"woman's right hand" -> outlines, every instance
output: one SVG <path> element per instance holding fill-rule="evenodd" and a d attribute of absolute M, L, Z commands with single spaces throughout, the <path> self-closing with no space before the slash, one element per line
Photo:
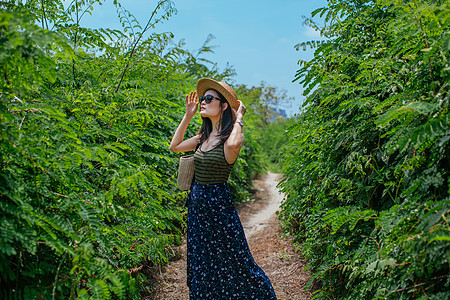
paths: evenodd
<path fill-rule="evenodd" d="M 178 126 L 170 143 L 170 150 L 176 152 L 185 152 L 195 150 L 200 140 L 200 135 L 198 134 L 192 137 L 185 140 L 184 139 L 185 132 L 191 120 L 195 115 L 197 111 L 199 103 L 197 100 L 197 93 L 193 90 L 190 94 L 186 95 L 186 112 L 183 118 Z"/>
<path fill-rule="evenodd" d="M 199 105 L 198 99 L 196 91 L 192 91 L 189 95 L 186 95 L 186 115 L 190 117 L 193 117 L 196 113 L 198 109 L 198 105 Z"/>

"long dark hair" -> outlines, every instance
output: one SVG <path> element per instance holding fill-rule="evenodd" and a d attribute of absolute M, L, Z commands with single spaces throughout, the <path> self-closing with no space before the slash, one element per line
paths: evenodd
<path fill-rule="evenodd" d="M 233 126 L 233 119 L 231 107 L 229 103 L 228 103 L 223 95 L 217 91 L 213 89 L 208 90 L 214 90 L 218 95 L 220 99 L 220 108 L 221 112 L 222 112 L 223 104 L 226 103 L 229 105 L 221 114 L 220 119 L 218 123 L 219 128 L 217 128 L 219 131 L 219 136 L 220 140 L 219 144 L 225 143 L 231 133 Z M 211 120 L 208 118 L 202 117 L 203 123 L 198 133 L 201 134 L 200 140 L 200 144 L 201 144 L 208 139 L 211 133 L 213 128 Z"/>

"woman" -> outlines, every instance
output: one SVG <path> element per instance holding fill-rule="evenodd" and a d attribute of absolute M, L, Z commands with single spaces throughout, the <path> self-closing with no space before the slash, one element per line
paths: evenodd
<path fill-rule="evenodd" d="M 244 137 L 242 133 L 243 119 L 246 109 L 230 85 L 203 77 L 197 84 L 197 91 L 186 95 L 186 113 L 176 131 L 170 145 L 171 151 L 182 152 L 196 150 L 194 155 L 195 179 L 188 197 L 187 261 L 188 283 L 191 299 L 276 299 L 271 283 L 265 274 L 255 262 L 249 250 L 241 223 L 233 204 L 227 181 L 233 166 L 244 143 Z M 186 128 L 196 113 L 199 105 L 203 124 L 198 134 L 183 141 Z"/>

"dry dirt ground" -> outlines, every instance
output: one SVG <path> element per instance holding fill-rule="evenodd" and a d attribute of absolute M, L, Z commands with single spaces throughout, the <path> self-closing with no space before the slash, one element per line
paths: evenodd
<path fill-rule="evenodd" d="M 290 240 L 281 237 L 282 233 L 275 214 L 281 204 L 283 197 L 276 188 L 280 175 L 270 173 L 253 182 L 257 191 L 254 196 L 255 200 L 237 207 L 246 235 L 250 249 L 256 262 L 264 271 L 271 281 L 278 299 L 283 300 L 311 299 L 312 295 L 309 291 L 305 291 L 303 288 L 310 276 L 308 272 L 303 272 L 307 262 L 302 258 L 300 253 L 296 252 Z M 177 259 L 173 261 L 161 272 L 156 276 L 156 282 L 154 288 L 156 294 L 151 297 L 147 297 L 143 299 L 174 300 L 185 300 L 189 299 L 186 283 L 186 244 L 185 239 L 180 246 L 174 250 L 177 254 Z"/>

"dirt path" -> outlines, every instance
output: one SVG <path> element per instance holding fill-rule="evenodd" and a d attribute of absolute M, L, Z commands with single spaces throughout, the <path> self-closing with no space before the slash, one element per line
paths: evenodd
<path fill-rule="evenodd" d="M 282 202 L 284 195 L 279 193 L 276 187 L 279 178 L 278 174 L 270 173 L 264 177 L 264 189 L 267 195 L 267 196 L 263 198 L 270 198 L 268 199 L 263 199 L 266 205 L 261 209 L 252 215 L 247 218 L 243 219 L 243 215 L 241 213 L 242 222 L 247 239 L 249 239 L 255 234 L 270 224 L 271 219 L 279 208 Z"/>
<path fill-rule="evenodd" d="M 290 300 L 311 299 L 311 293 L 303 290 L 304 285 L 310 277 L 308 273 L 302 272 L 306 265 L 306 261 L 300 257 L 299 253 L 295 251 L 290 240 L 280 237 L 282 233 L 275 214 L 279 208 L 284 196 L 278 193 L 276 186 L 281 175 L 270 173 L 253 182 L 258 191 L 255 195 L 256 201 L 248 203 L 237 208 L 244 228 L 249 246 L 255 260 L 270 279 L 279 300 Z M 155 298 L 162 300 L 185 300 L 189 299 L 186 283 L 186 244 L 184 240 L 182 244 L 176 251 L 178 255 L 178 259 L 170 263 L 157 279 L 157 292 Z"/>

